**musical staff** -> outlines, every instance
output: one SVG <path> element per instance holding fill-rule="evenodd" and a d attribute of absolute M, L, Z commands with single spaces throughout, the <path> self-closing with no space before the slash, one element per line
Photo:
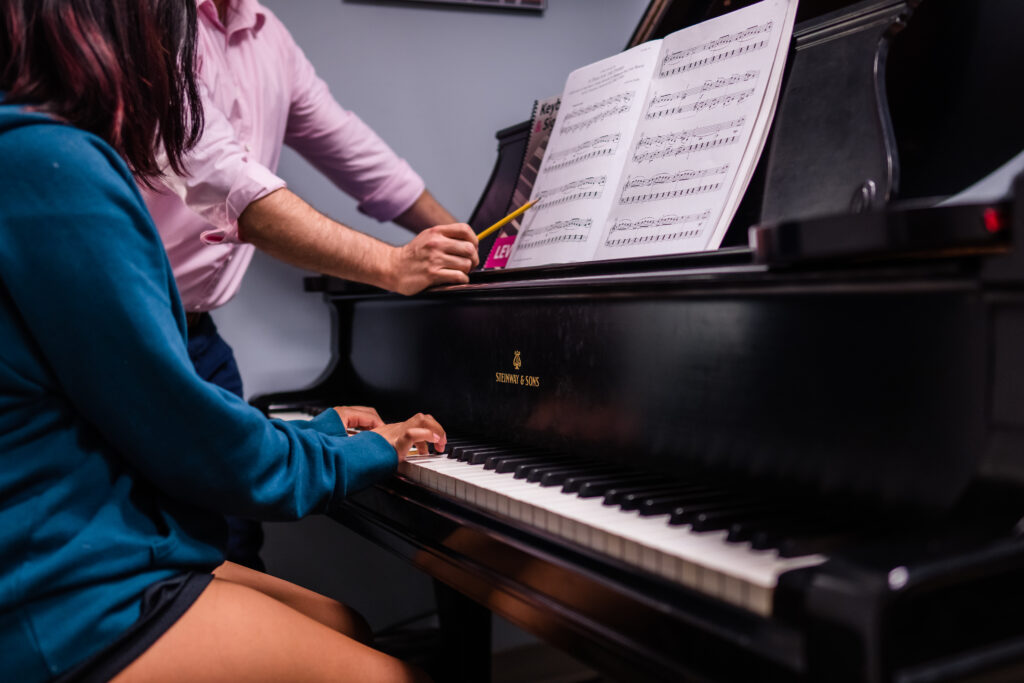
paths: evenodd
<path fill-rule="evenodd" d="M 592 159 L 612 155 L 617 151 L 621 136 L 620 132 L 597 137 L 572 147 L 553 152 L 548 157 L 547 170 L 552 171 L 565 168 Z"/>
<path fill-rule="evenodd" d="M 669 93 L 657 94 L 652 97 L 648 106 L 646 117 L 649 120 L 656 118 L 655 112 L 680 102 L 684 102 L 695 96 L 699 96 L 711 91 L 718 90 L 759 78 L 760 72 L 757 70 L 749 70 L 742 73 L 736 73 L 714 79 L 708 79 L 699 85 L 678 91 Z"/>
<path fill-rule="evenodd" d="M 727 93 L 713 98 L 699 100 L 689 104 L 682 104 L 656 111 L 650 111 L 645 115 L 646 120 L 653 120 L 690 112 L 698 112 L 738 105 L 744 102 L 755 94 L 756 88 L 751 88 L 739 92 Z"/>
<path fill-rule="evenodd" d="M 603 176 L 591 176 L 568 183 L 543 193 L 538 200 L 534 207 L 536 213 L 546 209 L 576 201 L 597 198 L 602 195 L 608 178 Z"/>
<path fill-rule="evenodd" d="M 592 219 L 574 218 L 555 222 L 541 227 L 531 227 L 521 235 L 519 249 L 531 249 L 557 243 L 574 242 L 586 240 L 593 223 Z"/>
<path fill-rule="evenodd" d="M 656 217 L 650 216 L 637 219 L 619 219 L 611 227 L 604 242 L 606 247 L 626 246 L 698 237 L 703 233 L 711 216 L 710 209 L 702 212 L 688 215 L 668 214 Z"/>
<path fill-rule="evenodd" d="M 739 140 L 741 131 L 746 122 L 745 117 L 696 128 L 654 136 L 642 134 L 636 145 L 632 159 L 634 164 L 651 163 L 661 159 L 676 157 L 733 144 Z"/>
<path fill-rule="evenodd" d="M 618 204 L 625 205 L 650 202 L 718 191 L 722 185 L 721 176 L 725 176 L 729 170 L 729 164 L 703 169 L 689 169 L 673 173 L 660 173 L 651 177 L 627 177 Z M 690 184 L 695 180 L 701 180 L 711 178 L 712 180 L 694 185 Z"/>
<path fill-rule="evenodd" d="M 659 74 L 662 78 L 702 67 L 765 48 L 769 45 L 769 38 L 774 28 L 774 22 L 770 20 L 763 24 L 752 26 L 733 34 L 727 34 L 702 44 L 671 52 L 664 57 Z M 719 51 L 735 43 L 744 43 L 729 50 Z M 703 52 L 713 53 L 706 56 L 700 57 Z"/>
<path fill-rule="evenodd" d="M 624 104 L 629 105 L 635 95 L 635 91 L 630 91 L 616 94 L 584 107 L 578 108 L 565 114 L 564 121 L 569 121 L 592 113 L 603 109 L 615 107 Z"/>
<path fill-rule="evenodd" d="M 586 129 L 609 118 L 630 112 L 636 92 L 632 91 L 614 95 L 603 99 L 598 102 L 565 114 L 559 132 L 563 135 L 569 134 Z M 580 117 L 586 117 L 579 121 Z"/>

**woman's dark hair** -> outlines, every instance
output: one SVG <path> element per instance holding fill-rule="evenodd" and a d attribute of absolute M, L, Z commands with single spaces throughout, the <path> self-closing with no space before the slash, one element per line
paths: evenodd
<path fill-rule="evenodd" d="M 202 112 L 195 75 L 196 0 L 0 0 L 0 91 L 6 91 L 5 103 L 25 103 L 100 136 L 122 155 L 134 173 L 147 183 L 162 173 L 156 151 L 162 147 L 172 171 L 183 173 L 182 156 L 196 143 L 202 128 Z"/>

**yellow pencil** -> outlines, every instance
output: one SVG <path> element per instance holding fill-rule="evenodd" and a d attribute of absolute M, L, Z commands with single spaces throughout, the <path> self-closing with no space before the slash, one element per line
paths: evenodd
<path fill-rule="evenodd" d="M 500 220 L 477 235 L 479 241 L 487 237 L 505 225 L 512 220 L 518 217 L 534 205 L 535 201 L 530 201 Z"/>

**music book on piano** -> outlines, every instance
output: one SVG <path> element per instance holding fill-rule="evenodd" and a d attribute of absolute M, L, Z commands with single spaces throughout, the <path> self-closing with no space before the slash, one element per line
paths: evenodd
<path fill-rule="evenodd" d="M 560 95 L 535 101 L 530 122 L 530 130 L 522 165 L 513 193 L 511 203 L 505 212 L 510 213 L 527 202 L 531 195 L 556 118 L 560 105 Z M 522 217 L 518 217 L 502 227 L 493 243 L 487 259 L 483 269 L 503 268 L 507 263 L 512 247 L 521 227 Z"/>
<path fill-rule="evenodd" d="M 567 262 L 626 258 L 717 249 L 743 195 L 765 143 L 778 98 L 798 0 L 764 0 L 759 3 L 689 27 L 576 70 L 569 75 L 555 122 L 531 196 L 538 203 L 526 214 L 508 261 L 508 267 L 525 267 Z"/>

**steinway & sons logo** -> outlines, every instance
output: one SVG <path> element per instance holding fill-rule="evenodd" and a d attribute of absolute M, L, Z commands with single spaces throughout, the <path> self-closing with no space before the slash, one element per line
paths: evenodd
<path fill-rule="evenodd" d="M 523 386 L 537 388 L 540 386 L 540 377 L 523 374 L 518 373 L 523 364 L 520 351 L 515 350 L 512 362 L 513 367 L 517 372 L 513 373 L 499 372 L 495 372 L 495 378 L 497 383 Z"/>

